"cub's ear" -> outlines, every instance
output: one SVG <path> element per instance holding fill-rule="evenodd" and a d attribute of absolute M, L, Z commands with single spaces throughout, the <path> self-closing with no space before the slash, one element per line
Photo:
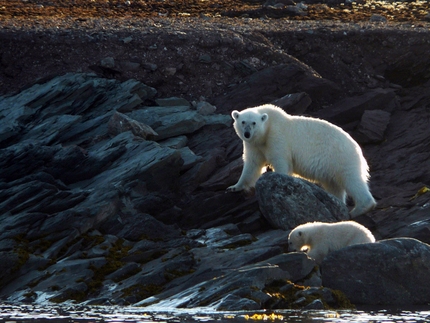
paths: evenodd
<path fill-rule="evenodd" d="M 266 122 L 268 119 L 268 115 L 269 114 L 265 113 L 261 115 L 261 120 L 262 122 Z"/>
<path fill-rule="evenodd" d="M 239 111 L 235 110 L 233 111 L 232 111 L 231 115 L 234 120 L 237 120 L 238 119 L 240 114 Z"/>

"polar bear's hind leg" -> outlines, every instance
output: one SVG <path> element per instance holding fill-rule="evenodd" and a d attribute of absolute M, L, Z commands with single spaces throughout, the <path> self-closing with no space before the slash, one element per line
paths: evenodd
<path fill-rule="evenodd" d="M 345 204 L 346 204 L 346 193 L 345 189 L 338 184 L 333 181 L 331 181 L 329 182 L 321 183 L 321 184 L 326 191 L 330 193 L 336 197 L 342 202 Z"/>
<path fill-rule="evenodd" d="M 368 185 L 365 181 L 361 180 L 357 180 L 355 181 L 349 182 L 346 188 L 347 194 L 353 198 L 354 202 L 354 208 L 350 213 L 353 218 L 357 216 L 365 213 L 375 208 L 376 202 L 370 193 Z"/>

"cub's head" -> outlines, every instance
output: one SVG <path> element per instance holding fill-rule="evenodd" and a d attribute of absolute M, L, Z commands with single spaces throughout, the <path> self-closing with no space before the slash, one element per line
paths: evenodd
<path fill-rule="evenodd" d="M 291 231 L 288 237 L 288 251 L 290 252 L 303 251 L 304 247 L 306 247 L 305 232 L 300 229 L 301 228 L 296 228 Z"/>
<path fill-rule="evenodd" d="M 251 108 L 242 111 L 242 112 L 235 110 L 230 114 L 234 120 L 234 127 L 236 132 L 241 139 L 249 142 L 263 135 L 264 135 L 266 123 L 268 119 L 268 114 L 264 113 L 262 114 L 256 110 Z"/>

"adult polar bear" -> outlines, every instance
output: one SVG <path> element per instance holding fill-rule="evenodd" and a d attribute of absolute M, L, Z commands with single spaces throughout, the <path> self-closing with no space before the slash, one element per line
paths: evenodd
<path fill-rule="evenodd" d="M 231 113 L 234 120 L 234 127 L 237 134 L 243 141 L 243 155 L 244 165 L 242 173 L 237 183 L 226 190 L 231 191 L 250 190 L 255 184 L 261 174 L 262 168 L 268 164 L 272 166 L 276 172 L 290 175 L 295 174 L 321 184 L 325 190 L 331 193 L 345 203 L 347 193 L 354 200 L 355 206 L 351 213 L 353 217 L 367 212 L 375 207 L 376 203 L 369 190 L 367 183 L 369 176 L 367 163 L 358 144 L 342 129 L 326 121 L 314 118 L 289 115 L 280 108 L 270 104 L 246 109 L 241 112 L 236 110 Z"/>
<path fill-rule="evenodd" d="M 321 263 L 327 254 L 333 251 L 352 245 L 366 243 L 372 243 L 376 241 L 372 233 L 364 226 L 354 221 L 343 221 L 335 223 L 311 222 L 304 224 L 298 226 L 291 231 L 288 238 L 289 247 L 288 248 L 290 252 L 295 251 L 301 251 L 305 246 L 308 250 L 305 252 L 318 263 Z"/>

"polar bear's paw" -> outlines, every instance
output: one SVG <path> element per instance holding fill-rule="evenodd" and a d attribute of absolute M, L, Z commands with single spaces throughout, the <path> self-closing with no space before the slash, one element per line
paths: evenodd
<path fill-rule="evenodd" d="M 254 187 L 250 187 L 238 186 L 237 184 L 232 186 L 231 186 L 226 189 L 226 192 L 243 192 L 245 196 L 251 196 L 255 194 L 255 189 Z"/>
<path fill-rule="evenodd" d="M 244 189 L 244 187 L 242 186 L 240 186 L 236 184 L 237 185 L 233 185 L 227 188 L 226 191 L 229 192 L 236 192 L 243 191 Z"/>
<path fill-rule="evenodd" d="M 377 204 L 375 200 L 371 197 L 370 197 L 367 202 L 367 203 L 361 205 L 357 205 L 351 210 L 350 214 L 352 218 L 353 218 L 366 213 L 372 210 L 376 207 Z"/>

